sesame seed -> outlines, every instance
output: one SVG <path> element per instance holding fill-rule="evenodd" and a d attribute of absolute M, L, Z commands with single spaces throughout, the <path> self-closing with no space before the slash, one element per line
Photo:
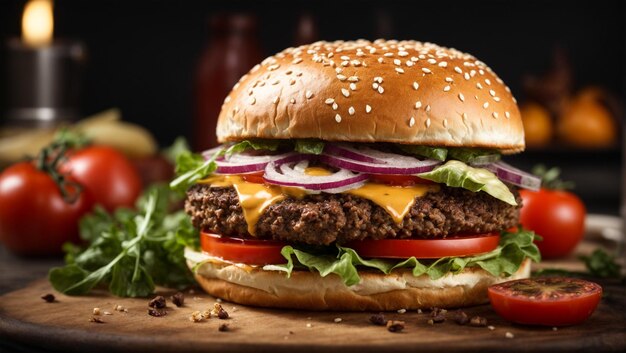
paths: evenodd
<path fill-rule="evenodd" d="M 495 97 L 496 93 L 494 90 L 489 90 L 490 95 L 493 97 Z"/>
<path fill-rule="evenodd" d="M 398 54 L 399 56 L 404 57 L 409 55 L 408 52 L 404 51 L 399 51 Z"/>
<path fill-rule="evenodd" d="M 284 73 L 287 75 L 289 75 L 294 72 L 291 70 L 289 70 Z"/>
<path fill-rule="evenodd" d="M 448 125 L 447 119 L 444 119 L 443 121 L 443 125 L 446 129 Z"/>
<path fill-rule="evenodd" d="M 339 109 L 338 108 L 338 104 L 337 103 L 333 103 L 332 105 L 332 109 L 335 110 Z"/>
<path fill-rule="evenodd" d="M 438 62 L 434 59 L 428 59 L 427 62 L 431 64 L 435 64 Z"/>
<path fill-rule="evenodd" d="M 340 115 L 338 114 L 336 114 L 335 117 L 335 121 L 338 123 L 340 123 L 342 119 Z"/>
<path fill-rule="evenodd" d="M 462 116 L 463 120 L 467 120 L 467 116 L 468 117 L 466 113 L 463 113 Z"/>
<path fill-rule="evenodd" d="M 381 86 L 378 87 L 378 92 L 381 94 L 383 94 L 384 90 L 385 89 Z"/>
<path fill-rule="evenodd" d="M 384 59 L 381 57 L 380 57 L 376 60 L 380 63 L 384 63 Z"/>
<path fill-rule="evenodd" d="M 342 322 L 342 318 L 336 317 L 338 318 L 336 318 L 333 320 L 335 323 L 339 323 Z"/>
<path fill-rule="evenodd" d="M 445 80 L 447 82 L 453 82 L 453 79 L 450 77 L 446 77 Z"/>
<path fill-rule="evenodd" d="M 490 103 L 486 102 L 483 104 L 483 108 L 486 109 L 488 108 L 489 104 Z"/>
<path fill-rule="evenodd" d="M 229 96 L 227 96 L 224 101 L 224 103 L 229 103 L 231 99 L 231 97 Z"/>
<path fill-rule="evenodd" d="M 413 117 L 411 117 L 409 121 L 409 127 L 413 127 L 415 124 L 415 118 Z"/>
<path fill-rule="evenodd" d="M 389 52 L 382 54 L 386 57 L 392 57 L 393 55 L 393 53 Z"/>
<path fill-rule="evenodd" d="M 339 74 L 337 75 L 337 79 L 339 79 L 340 81 L 344 81 L 348 78 L 345 75 Z"/>
<path fill-rule="evenodd" d="M 334 103 L 336 101 L 332 98 L 328 98 L 324 101 L 326 102 L 324 103 L 329 105 Z"/>
<path fill-rule="evenodd" d="M 349 61 L 342 61 L 341 66 L 344 66 L 345 67 L 349 65 Z"/>
<path fill-rule="evenodd" d="M 442 61 L 437 65 L 440 67 L 445 67 L 443 68 L 447 67 L 447 63 L 446 61 Z"/>
<path fill-rule="evenodd" d="M 249 101 L 250 106 L 251 105 L 254 105 L 256 103 L 256 99 L 253 97 L 251 97 Z"/>
<path fill-rule="evenodd" d="M 480 71 L 478 71 L 480 75 L 484 75 L 484 70 L 480 69 L 478 70 Z"/>
<path fill-rule="evenodd" d="M 457 72 L 457 73 L 462 74 L 462 71 L 458 66 L 453 69 Z"/>
<path fill-rule="evenodd" d="M 351 57 L 347 56 L 344 55 L 339 58 L 342 60 L 350 60 L 350 58 Z"/>
<path fill-rule="evenodd" d="M 415 109 L 418 109 L 422 107 L 422 105 L 421 101 L 417 101 L 415 104 Z"/>
<path fill-rule="evenodd" d="M 514 338 L 514 334 L 510 332 L 506 332 L 505 335 L 505 337 L 510 339 Z"/>
<path fill-rule="evenodd" d="M 395 65 L 401 65 L 401 63 L 402 63 L 400 59 L 394 59 L 393 61 Z"/>
<path fill-rule="evenodd" d="M 446 85 L 443 89 L 444 92 L 446 92 L 450 91 L 451 87 L 448 85 Z"/>
<path fill-rule="evenodd" d="M 396 66 L 395 71 L 399 73 L 404 73 L 404 70 L 402 68 L 397 67 Z"/>
<path fill-rule="evenodd" d="M 342 72 L 344 70 L 340 67 L 336 67 L 338 68 L 335 68 L 335 72 L 338 74 Z"/>
<path fill-rule="evenodd" d="M 466 72 L 465 74 L 464 72 L 464 76 L 465 80 L 469 80 L 470 79 L 470 75 Z"/>
<path fill-rule="evenodd" d="M 402 314 L 406 313 L 406 309 L 403 308 L 398 310 L 397 311 L 398 314 Z"/>
<path fill-rule="evenodd" d="M 487 85 L 491 85 L 491 81 L 490 80 L 486 78 L 484 81 Z"/>
<path fill-rule="evenodd" d="M 430 104 L 429 106 L 428 104 L 425 109 L 427 111 L 425 112 L 430 112 L 431 108 Z"/>
<path fill-rule="evenodd" d="M 422 54 L 421 53 L 418 57 L 421 59 L 426 59 L 426 56 Z"/>
<path fill-rule="evenodd" d="M 510 114 L 507 110 L 505 113 L 505 116 L 508 120 L 510 118 Z"/>
<path fill-rule="evenodd" d="M 501 98 L 500 100 L 500 97 L 495 96 L 494 98 L 493 96 L 494 101 L 499 102 L 500 102 Z"/>
<path fill-rule="evenodd" d="M 352 91 L 355 91 L 356 89 L 356 84 L 354 83 L 350 83 L 350 84 L 349 86 Z"/>
<path fill-rule="evenodd" d="M 279 100 L 279 97 L 277 96 L 275 97 L 274 97 L 272 101 L 274 103 L 272 104 L 277 104 Z"/>
<path fill-rule="evenodd" d="M 422 71 L 427 74 L 431 73 L 431 70 L 427 68 L 423 67 L 422 70 Z"/>
<path fill-rule="evenodd" d="M 470 72 L 470 76 L 473 77 L 475 76 L 476 72 L 476 70 L 471 70 Z"/>
<path fill-rule="evenodd" d="M 346 97 L 349 97 L 350 95 L 350 91 L 344 88 L 341 89 L 342 94 Z"/>
<path fill-rule="evenodd" d="M 358 82 L 359 80 L 357 76 L 350 76 L 348 79 L 349 82 Z"/>
<path fill-rule="evenodd" d="M 425 126 L 428 128 L 429 126 L 430 128 L 431 122 L 430 118 L 427 118 L 425 122 Z"/>
<path fill-rule="evenodd" d="M 476 85 L 477 88 L 479 89 L 483 89 L 483 87 L 479 81 Z"/>
<path fill-rule="evenodd" d="M 276 80 L 272 82 L 272 85 L 276 85 L 279 84 L 280 81 L 278 80 Z"/>
<path fill-rule="evenodd" d="M 370 105 L 366 105 L 365 108 L 366 113 L 370 113 L 372 109 Z"/>
<path fill-rule="evenodd" d="M 248 92 L 249 95 L 252 95 L 254 93 L 253 89 L 250 89 Z"/>
<path fill-rule="evenodd" d="M 408 59 L 405 63 L 407 67 L 411 67 L 415 64 L 411 61 L 409 60 Z"/>
<path fill-rule="evenodd" d="M 291 104 L 295 104 L 296 102 L 295 98 L 291 98 L 290 101 Z"/>
<path fill-rule="evenodd" d="M 383 83 L 383 78 L 379 76 L 377 77 L 375 77 L 374 80 L 375 81 L 379 83 Z"/>
<path fill-rule="evenodd" d="M 505 86 L 505 91 L 509 93 L 511 92 L 510 88 L 507 86 Z"/>
<path fill-rule="evenodd" d="M 353 60 L 352 59 L 351 64 L 355 66 L 360 66 L 361 64 L 362 63 L 358 60 Z"/>
<path fill-rule="evenodd" d="M 512 97 L 513 102 L 517 104 L 517 101 L 515 97 Z"/>
<path fill-rule="evenodd" d="M 413 82 L 413 88 L 416 90 L 418 90 L 419 86 L 420 85 L 416 82 Z"/>
<path fill-rule="evenodd" d="M 350 106 L 348 110 L 349 114 L 349 115 L 353 115 L 355 114 L 355 110 L 354 107 L 351 106 L 351 108 Z"/>
<path fill-rule="evenodd" d="M 307 90 L 305 94 L 306 98 L 309 99 L 313 96 L 313 93 L 309 90 Z"/>
<path fill-rule="evenodd" d="M 372 86 L 374 90 L 378 89 L 379 85 L 377 82 L 374 82 L 372 85 Z"/>
<path fill-rule="evenodd" d="M 369 49 L 369 53 L 372 54 L 374 54 L 376 52 L 376 48 L 373 47 Z"/>
<path fill-rule="evenodd" d="M 419 60 L 419 58 L 415 57 L 411 57 L 410 60 L 414 62 L 420 61 Z"/>
<path fill-rule="evenodd" d="M 460 92 L 458 96 L 459 100 L 461 100 L 463 103 L 465 100 L 464 95 L 461 93 Z"/>
<path fill-rule="evenodd" d="M 296 81 L 293 79 L 291 80 L 290 81 L 290 85 L 294 85 Z"/>

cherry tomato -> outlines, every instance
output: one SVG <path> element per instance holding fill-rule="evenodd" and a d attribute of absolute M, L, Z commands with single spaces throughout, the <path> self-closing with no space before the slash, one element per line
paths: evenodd
<path fill-rule="evenodd" d="M 562 257 L 571 253 L 583 237 L 585 226 L 585 206 L 577 196 L 568 191 L 551 190 L 543 188 L 539 191 L 521 190 L 520 194 L 523 200 L 520 216 L 520 221 L 523 227 L 532 230 L 543 238 L 543 242 L 538 240 L 537 244 L 543 257 L 548 258 Z"/>
<path fill-rule="evenodd" d="M 262 171 L 260 172 L 244 174 L 240 175 L 244 181 L 254 183 L 260 184 L 264 184 L 265 183 L 265 179 L 263 178 L 264 172 Z"/>
<path fill-rule="evenodd" d="M 493 250 L 498 246 L 500 238 L 499 233 L 491 233 L 489 234 L 467 236 L 459 236 L 443 239 L 393 239 L 367 240 L 353 241 L 345 244 L 346 247 L 354 249 L 360 255 L 365 257 L 384 258 L 405 258 L 414 257 L 422 259 L 432 259 L 450 256 L 464 256 L 488 252 Z"/>
<path fill-rule="evenodd" d="M 250 265 L 261 265 L 286 263 L 286 259 L 280 254 L 281 250 L 286 243 L 268 240 L 254 240 L 226 237 L 215 234 L 202 231 L 200 235 L 201 250 L 213 256 L 219 257 L 225 260 L 237 263 L 242 263 Z"/>
<path fill-rule="evenodd" d="M 598 284 L 580 279 L 553 277 L 525 279 L 505 282 L 488 287 L 488 294 L 493 308 L 500 316 L 509 321 L 522 324 L 554 326 L 574 325 L 582 322 L 588 318 L 596 308 L 602 295 L 602 289 Z"/>
<path fill-rule="evenodd" d="M 398 186 L 412 186 L 418 184 L 433 184 L 434 182 L 411 175 L 372 174 L 370 176 L 370 180 L 378 183 L 391 185 Z"/>
<path fill-rule="evenodd" d="M 139 173 L 129 160 L 120 152 L 112 148 L 103 146 L 92 146 L 69 153 L 68 160 L 63 166 L 62 171 L 71 174 L 93 197 L 95 202 L 102 205 L 106 210 L 111 211 L 122 206 L 132 208 L 142 189 L 141 179 Z"/>
<path fill-rule="evenodd" d="M 89 193 L 81 192 L 73 203 L 69 203 L 64 200 L 58 187 L 48 174 L 37 169 L 32 162 L 20 162 L 6 169 L 0 175 L 0 238 L 7 248 L 13 252 L 23 255 L 49 255 L 61 253 L 62 244 L 67 241 L 78 242 L 79 238 L 78 225 L 79 219 L 92 208 L 92 203 Z M 75 188 L 68 186 L 68 192 L 78 192 Z"/>

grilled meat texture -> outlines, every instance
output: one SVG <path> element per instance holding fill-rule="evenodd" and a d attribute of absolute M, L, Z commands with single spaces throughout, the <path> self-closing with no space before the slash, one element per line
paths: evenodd
<path fill-rule="evenodd" d="M 441 187 L 440 191 L 429 193 L 416 199 L 414 204 L 401 223 L 397 224 L 385 210 L 369 200 L 348 194 L 329 194 L 309 195 L 302 199 L 289 198 L 271 205 L 264 211 L 256 225 L 255 236 L 250 235 L 236 191 L 231 187 L 211 188 L 207 185 L 198 184 L 189 189 L 185 203 L 185 210 L 191 217 L 195 227 L 226 236 L 245 238 L 269 239 L 316 245 L 328 245 L 335 242 L 342 244 L 353 240 L 395 238 L 443 238 L 457 234 L 477 234 L 495 232 L 518 225 L 521 200 L 516 189 L 511 187 L 519 206 L 512 206 L 494 198 L 483 192 L 476 193 L 460 188 Z"/>

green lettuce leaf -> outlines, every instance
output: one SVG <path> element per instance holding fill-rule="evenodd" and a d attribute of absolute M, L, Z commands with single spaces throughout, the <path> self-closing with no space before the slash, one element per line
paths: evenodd
<path fill-rule="evenodd" d="M 336 254 L 317 254 L 287 246 L 283 247 L 281 254 L 288 260 L 286 264 L 265 266 L 264 270 L 274 270 L 286 272 L 289 277 L 295 268 L 304 268 L 318 272 L 323 278 L 331 273 L 340 277 L 348 287 L 359 283 L 358 267 L 376 270 L 386 274 L 394 270 L 403 268 L 410 269 L 414 276 L 428 275 L 431 279 L 436 280 L 450 273 L 454 274 L 459 273 L 466 268 L 479 267 L 495 276 L 510 276 L 518 270 L 525 258 L 529 258 L 536 262 L 540 262 L 540 253 L 533 241 L 536 236 L 533 232 L 522 229 L 516 233 L 504 232 L 502 236 L 498 247 L 491 252 L 467 257 L 447 257 L 432 261 L 420 261 L 414 257 L 401 261 L 385 259 L 363 259 L 353 249 L 337 246 Z"/>
<path fill-rule="evenodd" d="M 296 152 L 309 154 L 313 154 L 318 155 L 322 153 L 325 145 L 324 141 L 314 140 L 296 140 L 294 148 Z"/>
<path fill-rule="evenodd" d="M 448 149 L 444 147 L 432 147 L 428 146 L 408 145 L 397 144 L 396 146 L 401 150 L 407 153 L 420 156 L 442 161 L 446 160 L 448 153 Z"/>
<path fill-rule="evenodd" d="M 268 150 L 273 151 L 277 150 L 281 142 L 280 140 L 273 140 L 256 139 L 252 140 L 245 140 L 235 144 L 227 148 L 224 154 L 229 155 L 243 152 L 250 149 L 259 150 Z"/>
<path fill-rule="evenodd" d="M 476 148 L 450 148 L 448 151 L 448 157 L 451 159 L 459 160 L 468 164 L 478 162 L 484 159 L 488 159 L 492 161 L 496 161 L 500 159 L 501 156 L 499 152 L 495 150 Z"/>
<path fill-rule="evenodd" d="M 517 205 L 515 198 L 507 186 L 501 181 L 491 172 L 485 169 L 471 167 L 461 161 L 451 160 L 429 172 L 417 174 L 419 177 L 439 183 L 443 183 L 450 187 L 459 187 L 467 189 L 474 192 L 483 191 L 492 196 L 511 205 Z"/>

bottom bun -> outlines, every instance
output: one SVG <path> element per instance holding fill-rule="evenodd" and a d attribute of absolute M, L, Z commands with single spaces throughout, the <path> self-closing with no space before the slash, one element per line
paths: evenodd
<path fill-rule="evenodd" d="M 488 303 L 487 286 L 504 281 L 530 277 L 530 260 L 526 258 L 516 273 L 508 277 L 496 277 L 477 267 L 469 268 L 458 274 L 449 274 L 437 280 L 431 280 L 426 274 L 415 278 L 409 270 L 397 270 L 387 275 L 379 272 L 367 271 L 359 271 L 361 282 L 348 288 L 337 275 L 331 274 L 323 278 L 317 272 L 301 271 L 294 271 L 289 278 L 284 272 L 226 263 L 186 248 L 185 254 L 189 268 L 194 270 L 195 278 L 205 291 L 211 295 L 228 301 L 246 305 L 279 308 L 288 308 L 308 310 L 361 311 L 393 311 L 401 309 L 456 308 Z"/>

